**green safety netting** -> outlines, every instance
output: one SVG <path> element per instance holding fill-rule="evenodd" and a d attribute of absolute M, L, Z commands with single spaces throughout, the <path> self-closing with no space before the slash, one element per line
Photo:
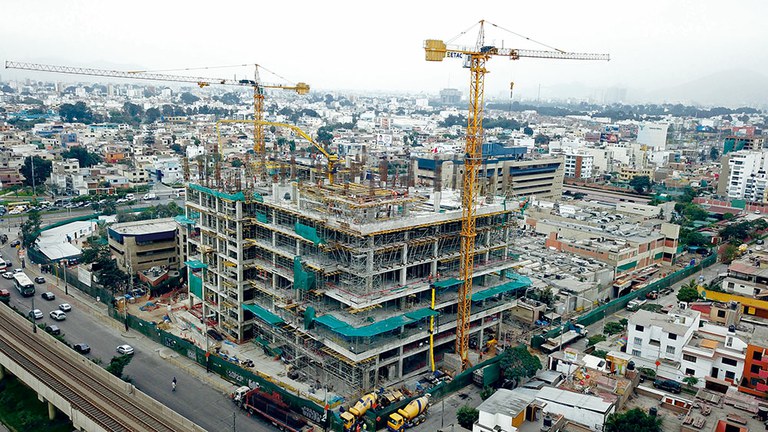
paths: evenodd
<path fill-rule="evenodd" d="M 322 324 L 340 335 L 347 337 L 371 337 L 391 331 L 395 330 L 409 324 L 414 323 L 419 320 L 410 318 L 404 315 L 397 315 L 375 323 L 361 327 L 353 327 L 330 314 L 326 314 L 315 318 L 315 322 Z"/>
<path fill-rule="evenodd" d="M 190 260 L 184 262 L 187 267 L 191 269 L 204 269 L 208 267 L 208 265 L 201 262 L 202 261 L 196 260 Z"/>
<path fill-rule="evenodd" d="M 193 274 L 189 274 L 189 287 L 190 293 L 202 299 L 203 296 L 202 291 L 202 278 Z"/>
<path fill-rule="evenodd" d="M 529 287 L 532 281 L 528 278 L 520 275 L 516 275 L 516 280 L 510 281 L 500 285 L 472 294 L 471 301 L 480 301 L 485 300 L 496 295 Z"/>
<path fill-rule="evenodd" d="M 319 237 L 315 228 L 297 222 L 295 225 L 295 232 L 302 237 L 312 242 L 316 245 L 322 244 L 326 242 L 323 239 Z"/>
<path fill-rule="evenodd" d="M 267 214 L 259 212 L 256 212 L 256 220 L 259 222 L 264 223 L 268 223 Z"/>
<path fill-rule="evenodd" d="M 437 281 L 433 283 L 434 286 L 440 288 L 445 288 L 457 285 L 463 283 L 462 281 L 454 278 L 448 278 L 448 279 Z"/>
<path fill-rule="evenodd" d="M 307 290 L 314 288 L 315 284 L 315 275 L 313 271 L 304 270 L 299 256 L 294 256 L 294 286 L 296 289 Z"/>
<path fill-rule="evenodd" d="M 176 222 L 180 224 L 181 225 L 195 225 L 196 223 L 197 222 L 183 215 L 179 215 L 174 218 Z"/>
<path fill-rule="evenodd" d="M 439 312 L 435 311 L 430 308 L 424 308 L 404 314 L 406 317 L 416 321 L 426 317 L 435 316 L 439 315 Z"/>
<path fill-rule="evenodd" d="M 190 183 L 189 187 L 200 192 L 216 196 L 220 198 L 232 201 L 245 201 L 245 194 L 241 191 L 234 194 L 229 194 L 219 191 L 208 188 L 195 184 Z"/>
<path fill-rule="evenodd" d="M 315 318 L 315 321 L 326 326 L 331 329 L 334 330 L 345 327 L 349 327 L 349 324 L 345 323 L 334 316 L 330 314 L 324 314 L 326 315 L 319 316 Z"/>
<path fill-rule="evenodd" d="M 243 304 L 242 308 L 254 314 L 255 316 L 271 325 L 275 325 L 284 322 L 282 318 L 277 315 L 258 305 L 254 304 Z"/>
<path fill-rule="evenodd" d="M 258 193 L 254 192 L 253 197 L 255 200 L 255 201 L 263 203 L 264 201 L 264 200 L 263 196 Z"/>
<path fill-rule="evenodd" d="M 304 328 L 307 329 L 311 328 L 312 325 L 315 319 L 315 311 L 314 307 L 310 306 L 308 306 L 305 311 L 304 316 Z"/>

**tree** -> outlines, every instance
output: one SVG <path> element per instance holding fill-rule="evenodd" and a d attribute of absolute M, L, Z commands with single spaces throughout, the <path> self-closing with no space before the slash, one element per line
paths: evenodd
<path fill-rule="evenodd" d="M 239 168 L 239 167 L 243 166 L 243 162 L 239 159 L 238 158 L 234 158 L 231 162 L 231 166 L 235 168 Z"/>
<path fill-rule="evenodd" d="M 537 144 L 549 144 L 550 140 L 550 138 L 546 135 L 542 134 L 538 134 L 534 139 L 534 143 Z"/>
<path fill-rule="evenodd" d="M 102 205 L 101 212 L 102 215 L 115 215 L 117 211 L 117 206 L 115 201 L 113 200 L 108 200 Z"/>
<path fill-rule="evenodd" d="M 636 408 L 622 413 L 613 413 L 609 415 L 604 426 L 604 432 L 662 432 L 662 417 L 652 416 L 640 408 Z"/>
<path fill-rule="evenodd" d="M 115 376 L 119 378 L 123 378 L 123 372 L 124 370 L 132 360 L 133 356 L 129 355 L 119 355 L 121 356 L 116 356 L 111 359 L 109 364 L 106 368 L 106 370 Z"/>
<path fill-rule="evenodd" d="M 714 161 L 718 160 L 719 156 L 719 151 L 717 147 L 712 147 L 711 146 L 709 156 L 710 154 L 710 159 Z"/>
<path fill-rule="evenodd" d="M 191 93 L 187 92 L 183 92 L 180 96 L 182 103 L 187 104 L 192 104 L 200 100 L 200 98 Z"/>
<path fill-rule="evenodd" d="M 518 382 L 522 377 L 530 377 L 536 374 L 542 367 L 540 359 L 530 353 L 525 345 L 519 345 L 517 347 L 505 350 L 503 355 L 499 363 L 506 379 Z"/>
<path fill-rule="evenodd" d="M 25 158 L 23 166 L 19 170 L 21 174 L 25 177 L 24 183 L 29 186 L 42 186 L 49 177 L 52 171 L 52 162 L 41 158 L 38 156 L 34 156 Z M 33 174 L 33 167 L 34 169 L 34 177 Z M 34 168 L 32 165 L 34 162 Z"/>
<path fill-rule="evenodd" d="M 613 321 L 606 323 L 604 326 L 603 332 L 608 335 L 618 334 L 619 333 L 623 332 L 624 328 L 620 323 Z"/>
<path fill-rule="evenodd" d="M 652 183 L 648 176 L 636 176 L 629 181 L 629 185 L 639 194 L 643 194 L 651 189 Z"/>
<path fill-rule="evenodd" d="M 81 168 L 90 167 L 99 163 L 102 159 L 100 155 L 93 153 L 88 152 L 86 148 L 79 146 L 70 147 L 67 151 L 62 152 L 62 157 L 66 159 L 74 158 L 78 160 Z"/>
<path fill-rule="evenodd" d="M 533 136 L 534 132 L 532 128 L 528 126 L 525 126 L 523 130 L 524 135 Z"/>
<path fill-rule="evenodd" d="M 661 313 L 661 311 L 664 307 L 663 305 L 654 303 L 646 303 L 641 306 L 640 309 L 645 310 L 656 313 Z"/>
<path fill-rule="evenodd" d="M 588 342 L 588 346 L 596 345 L 598 343 L 606 340 L 606 336 L 603 334 L 597 334 L 592 336 L 588 336 L 587 340 Z"/>
<path fill-rule="evenodd" d="M 328 145 L 330 144 L 333 138 L 333 134 L 331 129 L 325 126 L 323 126 L 318 129 L 317 134 L 317 142 Z"/>
<path fill-rule="evenodd" d="M 78 102 L 74 104 L 75 105 L 66 103 L 61 105 L 59 109 L 59 114 L 63 121 L 68 122 L 81 122 L 87 124 L 94 122 L 94 113 L 88 108 L 84 102 Z"/>
<path fill-rule="evenodd" d="M 596 350 L 591 353 L 593 356 L 605 359 L 605 358 L 608 354 L 608 352 L 604 350 Z"/>
<path fill-rule="evenodd" d="M 681 287 L 677 294 L 677 299 L 682 302 L 690 302 L 698 300 L 700 297 L 698 290 L 698 285 L 696 281 L 692 279 L 688 284 Z"/>
<path fill-rule="evenodd" d="M 176 143 L 174 143 L 170 145 L 169 148 L 174 151 L 174 153 L 181 155 L 184 155 L 184 150 L 182 146 Z"/>
<path fill-rule="evenodd" d="M 147 109 L 144 115 L 144 119 L 145 123 L 154 123 L 158 119 L 163 116 L 162 115 L 161 111 L 156 108 L 151 108 Z"/>
<path fill-rule="evenodd" d="M 479 411 L 475 408 L 473 408 L 467 405 L 465 405 L 460 408 L 456 411 L 457 418 L 457 422 L 463 427 L 467 429 L 472 429 L 473 425 L 479 418 Z"/>
<path fill-rule="evenodd" d="M 730 244 L 726 244 L 719 250 L 720 259 L 721 263 L 730 264 L 735 258 L 739 256 L 739 252 L 738 248 L 734 245 Z"/>
<path fill-rule="evenodd" d="M 33 246 L 40 228 L 41 220 L 40 213 L 36 210 L 29 212 L 27 220 L 21 225 L 22 243 L 22 247 L 27 248 Z"/>

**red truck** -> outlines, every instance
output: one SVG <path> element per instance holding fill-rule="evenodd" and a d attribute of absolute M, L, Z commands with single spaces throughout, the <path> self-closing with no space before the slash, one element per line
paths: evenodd
<path fill-rule="evenodd" d="M 233 402 L 253 416 L 255 412 L 264 418 L 281 430 L 292 432 L 311 432 L 315 429 L 301 416 L 292 412 L 287 404 L 283 401 L 278 393 L 269 393 L 258 388 L 251 389 L 245 385 L 237 389 L 232 395 Z"/>

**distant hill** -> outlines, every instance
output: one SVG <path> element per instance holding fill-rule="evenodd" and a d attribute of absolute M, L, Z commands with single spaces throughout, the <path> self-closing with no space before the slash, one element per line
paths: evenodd
<path fill-rule="evenodd" d="M 768 101 L 768 77 L 755 71 L 740 69 L 735 69 L 714 73 L 692 81 L 678 85 L 644 93 L 642 99 L 649 102 L 657 102 L 684 103 L 708 105 L 716 105 L 734 108 L 742 106 L 764 106 Z"/>

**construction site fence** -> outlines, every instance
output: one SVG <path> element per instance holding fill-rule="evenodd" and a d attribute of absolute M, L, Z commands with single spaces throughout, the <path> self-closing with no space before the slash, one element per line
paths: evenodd
<path fill-rule="evenodd" d="M 277 392 L 286 403 L 291 406 L 294 411 L 301 414 L 314 423 L 321 425 L 327 424 L 325 411 L 321 401 L 315 401 L 302 397 L 302 393 L 298 389 L 290 388 L 285 384 L 278 384 L 274 378 L 262 372 L 243 368 L 239 365 L 228 361 L 215 354 L 206 355 L 206 351 L 189 341 L 164 330 L 154 322 L 147 321 L 130 314 L 125 315 L 118 309 L 110 307 L 110 315 L 115 319 L 122 322 L 127 321 L 128 327 L 137 331 L 156 342 L 193 361 L 237 386 L 248 386 L 253 388 L 257 385 L 262 389 L 272 392 Z"/>
<path fill-rule="evenodd" d="M 671 286 L 685 279 L 711 265 L 717 262 L 717 254 L 713 254 L 701 260 L 699 264 L 681 269 L 647 285 L 639 290 L 633 291 L 623 296 L 597 307 L 576 319 L 575 322 L 586 326 L 593 324 L 625 308 L 628 302 L 634 299 L 644 299 L 647 293 L 655 290 L 657 291 Z M 531 347 L 538 349 L 548 339 L 554 337 L 559 336 L 563 330 L 565 323 L 548 331 L 542 334 L 534 335 L 531 340 Z"/>

